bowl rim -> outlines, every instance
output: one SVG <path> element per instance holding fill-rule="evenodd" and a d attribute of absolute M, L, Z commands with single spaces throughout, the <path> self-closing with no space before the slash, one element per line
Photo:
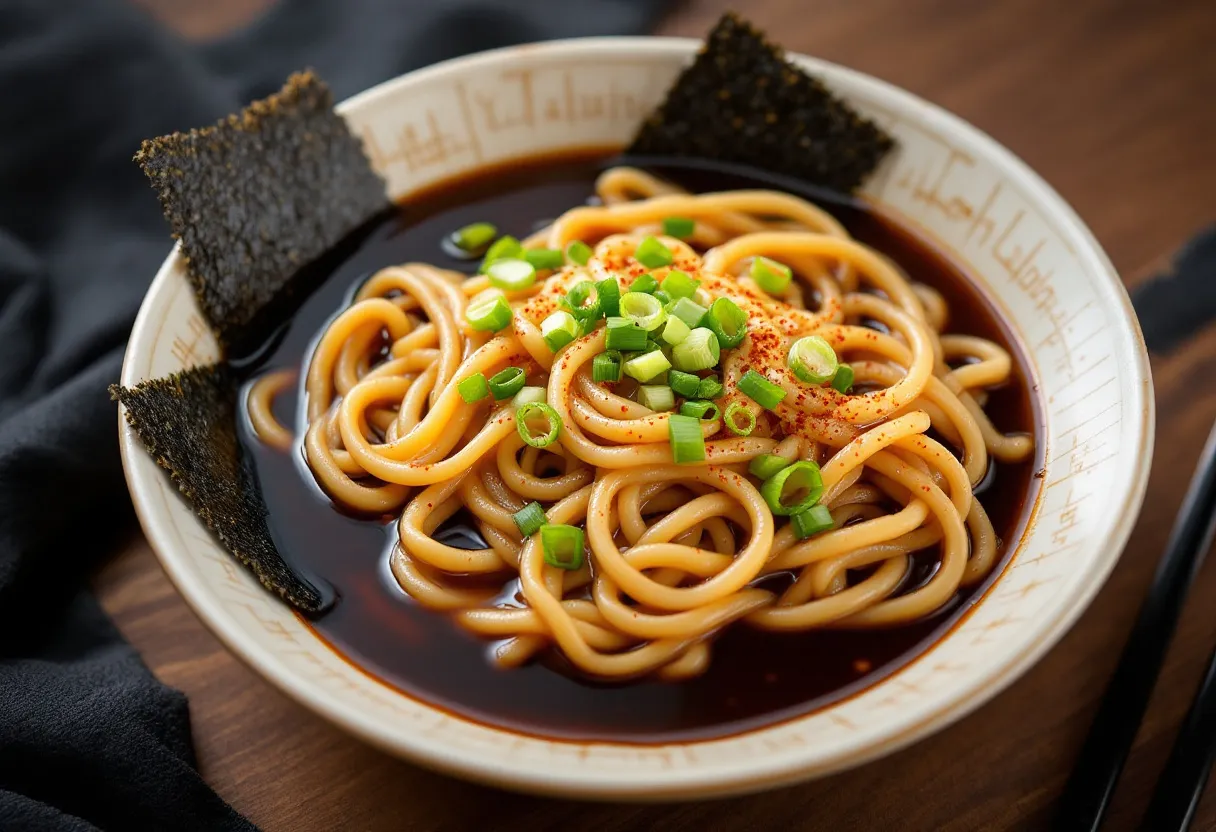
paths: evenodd
<path fill-rule="evenodd" d="M 767 789 L 851 768 L 895 752 L 959 720 L 996 696 L 1040 659 L 1070 629 L 1106 581 L 1127 542 L 1146 493 L 1155 435 L 1155 405 L 1147 350 L 1126 289 L 1099 243 L 1071 206 L 1027 164 L 980 129 L 919 96 L 873 76 L 817 58 L 790 52 L 789 57 L 812 71 L 823 71 L 845 78 L 885 101 L 895 101 L 947 132 L 963 134 L 1017 179 L 1027 194 L 1078 246 L 1075 253 L 1101 281 L 1095 287 L 1120 305 L 1136 361 L 1122 395 L 1132 397 L 1142 419 L 1131 428 L 1138 451 L 1130 492 L 1097 546 L 1103 553 L 1085 582 L 1077 584 L 1067 605 L 1036 639 L 992 669 L 957 687 L 917 723 L 873 738 L 861 746 L 821 761 L 786 761 L 778 765 L 748 761 L 746 765 L 698 764 L 630 774 L 628 769 L 599 770 L 558 766 L 539 777 L 535 770 L 504 765 L 502 755 L 491 751 L 479 756 L 422 736 L 401 740 L 380 730 L 376 722 L 299 678 L 274 660 L 273 653 L 247 637 L 239 623 L 219 611 L 220 601 L 194 580 L 177 549 L 164 511 L 154 507 L 130 455 L 144 450 L 119 408 L 118 422 L 121 460 L 132 500 L 147 540 L 170 581 L 205 626 L 241 661 L 293 700 L 377 748 L 444 773 L 487 784 L 540 794 L 599 799 L 664 800 L 729 796 Z M 505 47 L 454 58 L 392 78 L 345 99 L 335 107 L 339 114 L 350 113 L 405 84 L 438 79 L 449 73 L 493 66 L 525 54 L 626 54 L 657 58 L 687 58 L 702 45 L 699 39 L 649 36 L 575 38 Z M 135 346 L 153 323 L 153 300 L 170 280 L 181 249 L 175 244 L 152 280 L 136 318 L 124 356 L 121 383 L 129 387 L 139 380 L 134 369 Z M 515 732 L 448 715 L 465 725 L 517 737 Z M 424 708 L 435 708 L 431 703 L 394 688 L 393 692 Z M 590 741 L 584 745 L 613 746 L 612 742 Z"/>

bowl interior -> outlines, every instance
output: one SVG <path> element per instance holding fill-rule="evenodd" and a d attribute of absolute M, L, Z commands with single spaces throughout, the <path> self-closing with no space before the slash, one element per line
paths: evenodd
<path fill-rule="evenodd" d="M 473 724 L 383 686 L 334 653 L 218 546 L 123 422 L 120 438 L 130 488 L 145 531 L 171 579 L 204 621 L 242 658 L 289 695 L 374 744 L 442 770 L 526 790 L 600 797 L 671 798 L 738 792 L 834 771 L 895 750 L 958 718 L 999 691 L 1050 647 L 1084 609 L 1117 559 L 1143 495 L 1151 453 L 1153 409 L 1146 354 L 1124 290 L 1094 239 L 1062 199 L 1011 154 L 966 123 L 902 91 L 832 64 L 797 59 L 898 138 L 900 148 L 865 189 L 867 195 L 934 238 L 978 278 L 1021 342 L 1046 420 L 1043 480 L 1027 529 L 1009 565 L 980 604 L 924 655 L 876 686 L 814 714 L 760 730 L 708 742 L 652 746 L 551 741 Z M 624 144 L 697 47 L 692 41 L 617 37 L 510 48 L 442 64 L 377 86 L 339 106 L 397 199 L 478 168 L 561 150 Z M 144 302 L 129 345 L 121 381 L 129 385 L 219 357 L 217 347 L 195 305 L 176 249 L 161 267 Z"/>

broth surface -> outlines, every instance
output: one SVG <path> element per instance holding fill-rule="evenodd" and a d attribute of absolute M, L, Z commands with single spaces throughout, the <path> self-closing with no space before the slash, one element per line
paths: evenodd
<path fill-rule="evenodd" d="M 339 511 L 317 486 L 298 448 L 285 455 L 258 442 L 243 415 L 240 439 L 253 460 L 269 513 L 270 530 L 283 557 L 303 574 L 319 576 L 337 588 L 338 603 L 308 624 L 334 649 L 366 673 L 418 699 L 488 725 L 553 738 L 654 743 L 720 737 L 800 716 L 860 691 L 902 667 L 924 651 L 976 603 L 999 576 L 1024 527 L 1039 481 L 1033 477 L 1042 456 L 1021 464 L 993 464 L 977 492 L 1001 540 L 1000 563 L 984 584 L 962 592 L 937 616 L 898 629 L 855 632 L 772 633 L 736 624 L 716 639 L 708 672 L 683 682 L 640 681 L 608 685 L 566 675 L 555 658 L 506 671 L 494 667 L 487 656 L 494 644 L 463 631 L 445 615 L 421 608 L 400 589 L 388 569 L 387 556 L 396 539 L 395 518 L 354 518 Z M 316 289 L 245 370 L 255 374 L 283 367 L 299 368 L 325 324 L 347 304 L 363 280 L 380 267 L 414 260 L 473 274 L 480 261 L 455 259 L 440 243 L 453 230 L 474 221 L 492 221 L 501 231 L 521 238 L 594 195 L 594 181 L 607 157 L 587 155 L 513 164 L 510 170 L 487 171 L 417 198 L 368 229 L 323 265 Z M 961 268 L 928 242 L 865 204 L 819 200 L 858 240 L 886 254 L 915 280 L 934 286 L 950 304 L 950 323 L 945 331 L 978 335 L 1002 345 L 1014 358 L 1013 382 L 991 392 L 986 410 L 1001 431 L 1041 434 L 1039 411 L 1031 395 L 1025 361 L 990 303 L 974 288 Z M 652 166 L 650 170 L 694 191 L 774 186 L 735 174 Z M 275 411 L 282 425 L 301 423 L 295 386 L 276 400 Z M 451 522 L 435 536 L 457 546 L 464 530 Z"/>

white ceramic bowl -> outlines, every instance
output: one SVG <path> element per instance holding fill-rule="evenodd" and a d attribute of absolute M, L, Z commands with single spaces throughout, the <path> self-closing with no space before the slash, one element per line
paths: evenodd
<path fill-rule="evenodd" d="M 1146 352 L 1125 291 L 1100 247 L 1068 205 L 1028 167 L 983 133 L 929 103 L 875 79 L 802 56 L 798 61 L 899 138 L 899 150 L 864 192 L 928 232 L 975 274 L 1002 310 L 1029 356 L 1046 418 L 1046 471 L 1028 528 L 1011 562 L 979 606 L 922 657 L 867 691 L 806 717 L 725 739 L 654 747 L 549 741 L 473 724 L 381 685 L 336 655 L 219 547 L 120 418 L 121 446 L 130 490 L 147 536 L 183 597 L 229 648 L 276 686 L 315 712 L 381 748 L 444 772 L 527 791 L 603 798 L 670 799 L 751 791 L 828 773 L 893 752 L 959 718 L 992 697 L 1042 656 L 1078 617 L 1103 583 L 1126 541 L 1144 494 L 1153 440 L 1153 397 Z M 510 48 L 447 62 L 384 83 L 339 105 L 397 199 L 442 180 L 505 160 L 584 146 L 625 143 L 699 45 L 692 41 L 650 38 L 582 39 Z M 173 250 L 151 284 L 130 339 L 121 381 L 129 386 L 218 356 L 186 282 L 181 255 Z"/>

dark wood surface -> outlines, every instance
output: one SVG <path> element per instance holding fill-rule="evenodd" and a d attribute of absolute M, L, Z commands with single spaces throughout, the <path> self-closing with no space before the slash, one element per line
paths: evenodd
<path fill-rule="evenodd" d="M 361 744 L 284 698 L 228 654 L 175 594 L 144 540 L 133 541 L 96 579 L 105 605 L 160 678 L 188 693 L 202 772 L 224 798 L 266 830 L 663 829 L 967 830 L 1045 827 L 1171 526 L 1203 439 L 1216 415 L 1216 326 L 1171 355 L 1152 359 L 1158 404 L 1157 446 L 1147 502 L 1128 548 L 1105 588 L 1080 622 L 1045 659 L 997 699 L 947 730 L 894 756 L 828 779 L 763 795 L 714 803 L 650 806 L 604 805 L 537 799 L 474 786 L 413 767 Z M 963 116 L 1012 149 L 1055 186 L 1089 224 L 1130 286 L 1154 272 L 1187 237 L 1216 219 L 1216 3 L 1211 0 L 1011 0 L 989 3 L 952 0 L 740 0 L 733 4 L 790 49 L 821 56 L 892 81 Z M 1134 828 L 1216 637 L 1216 565 L 1200 576 L 1115 801 L 1108 829 Z M 269 0 L 137 0 L 191 36 L 211 36 L 252 19 Z M 729 4 L 720 0 L 695 0 L 679 5 L 657 28 L 661 34 L 700 35 Z M 1195 829 L 1216 829 L 1215 788 L 1201 806 Z"/>

